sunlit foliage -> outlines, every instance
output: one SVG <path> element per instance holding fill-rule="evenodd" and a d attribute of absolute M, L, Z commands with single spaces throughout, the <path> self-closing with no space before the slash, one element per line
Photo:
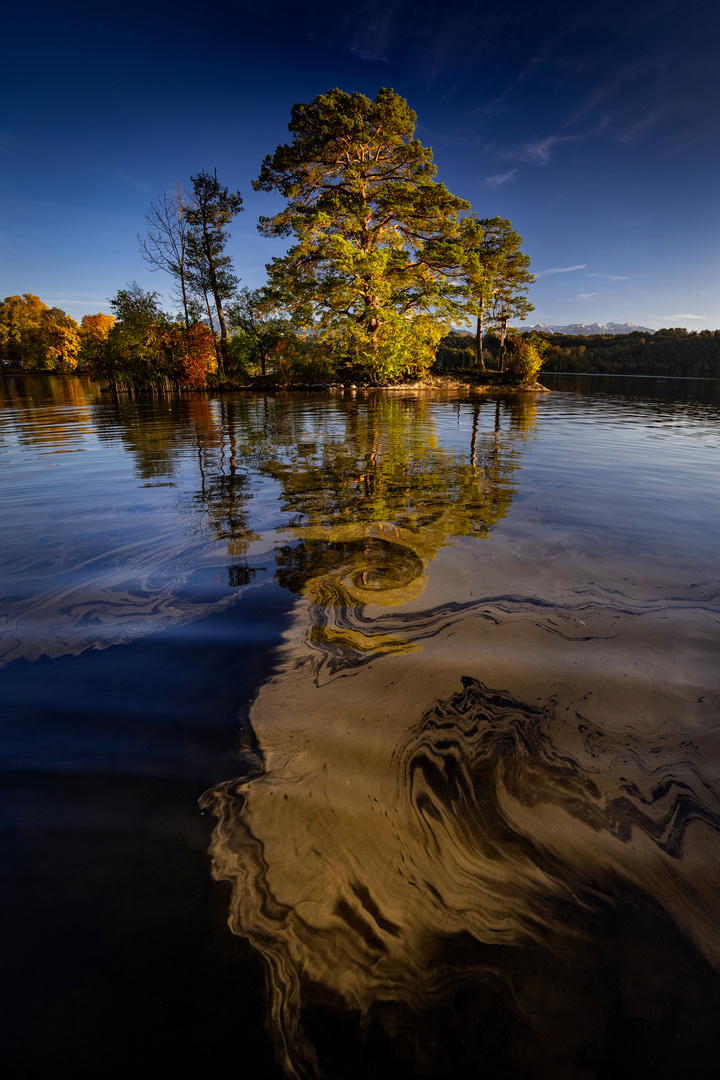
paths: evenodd
<path fill-rule="evenodd" d="M 512 221 L 498 217 L 480 220 L 474 216 L 464 220 L 462 241 L 463 261 L 461 280 L 466 300 L 466 314 L 477 319 L 476 342 L 476 363 L 483 368 L 482 345 L 484 330 L 490 326 L 501 331 L 501 365 L 504 351 L 504 342 L 507 325 L 512 318 L 523 322 L 534 308 L 527 298 L 528 287 L 535 280 L 530 271 L 530 258 L 521 250 L 522 238 L 512 227 Z"/>
<path fill-rule="evenodd" d="M 233 333 L 230 345 L 231 359 L 248 369 L 255 368 L 264 376 L 270 367 L 278 367 L 281 358 L 288 359 L 288 351 L 292 357 L 299 353 L 297 337 L 291 323 L 263 291 L 242 288 L 227 307 L 227 319 Z"/>
<path fill-rule="evenodd" d="M 161 344 L 165 351 L 174 377 L 180 387 L 197 388 L 206 385 L 210 373 L 217 368 L 214 336 L 211 330 L 202 324 L 196 324 L 187 329 L 181 325 L 176 325 L 166 331 L 161 340 Z"/>
<path fill-rule="evenodd" d="M 542 334 L 547 346 L 545 370 L 552 372 L 570 372 L 710 378 L 720 378 L 720 330 L 691 332 L 684 328 L 668 328 L 659 330 L 653 335 L 636 332 L 626 335 L 583 335 Z"/>
<path fill-rule="evenodd" d="M 295 104 L 289 128 L 294 138 L 265 159 L 255 190 L 277 191 L 288 201 L 285 209 L 273 217 L 261 218 L 259 230 L 268 237 L 294 236 L 297 241 L 283 258 L 276 258 L 268 267 L 270 293 L 289 308 L 297 321 L 332 339 L 339 357 L 358 365 L 368 377 L 384 378 L 424 372 L 432 364 L 439 335 L 430 330 L 431 319 L 442 325 L 458 310 L 457 290 L 450 277 L 457 268 L 457 251 L 451 243 L 459 237 L 460 217 L 470 206 L 436 182 L 431 150 L 414 138 L 416 115 L 398 94 L 384 88 L 373 101 L 359 93 L 348 94 L 337 88 L 307 104 Z"/>
<path fill-rule="evenodd" d="M 91 374 L 97 379 L 117 388 L 161 387 L 172 376 L 163 345 L 164 335 L 170 324 L 159 303 L 159 295 L 154 292 L 145 292 L 135 281 L 122 289 L 109 302 L 115 314 L 115 322 L 109 330 L 103 345 L 96 349 L 90 363 Z"/>
<path fill-rule="evenodd" d="M 100 313 L 83 316 L 80 327 L 80 361 L 90 365 L 102 352 L 106 345 L 108 335 L 115 322 L 115 316 Z"/>
<path fill-rule="evenodd" d="M 60 308 L 50 308 L 38 297 L 30 293 L 6 297 L 0 304 L 0 358 L 10 365 L 37 371 L 46 370 L 71 371 L 76 367 L 80 348 L 80 335 L 77 323 Z"/>
<path fill-rule="evenodd" d="M 513 381 L 521 383 L 533 383 L 544 362 L 544 353 L 547 347 L 545 342 L 538 340 L 534 341 L 529 338 L 513 337 L 511 341 L 512 347 L 510 351 L 507 363 L 507 372 Z"/>

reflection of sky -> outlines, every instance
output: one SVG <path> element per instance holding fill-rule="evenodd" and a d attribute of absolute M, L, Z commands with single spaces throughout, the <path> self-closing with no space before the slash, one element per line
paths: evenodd
<path fill-rule="evenodd" d="M 286 139 L 291 107 L 337 86 L 374 97 L 381 86 L 392 86 L 417 111 L 420 141 L 433 147 L 440 179 L 484 216 L 509 216 L 524 239 L 538 278 L 532 294 L 537 322 L 630 321 L 653 327 L 682 324 L 692 329 L 720 326 L 717 281 L 718 70 L 716 61 L 720 15 L 710 0 L 699 0 L 689 8 L 678 0 L 540 5 L 521 0 L 478 5 L 452 0 L 443 5 L 353 0 L 347 3 L 224 2 L 206 22 L 186 0 L 145 5 L 133 0 L 123 5 L 40 5 L 6 12 L 3 73 L 8 107 L 0 138 L 5 218 L 0 296 L 31 291 L 75 316 L 107 308 L 107 299 L 132 278 L 161 291 L 168 283 L 147 272 L 136 247 L 150 200 L 199 169 L 216 167 L 221 181 L 242 191 L 247 211 L 236 221 L 230 247 L 244 284 L 255 287 L 264 281 L 264 266 L 283 244 L 258 238 L 254 223 L 278 205 L 272 197 L 251 191 L 264 156 Z"/>
<path fill-rule="evenodd" d="M 203 803 L 219 817 L 212 850 L 214 876 L 233 885 L 229 924 L 266 958 L 269 1027 L 289 1076 L 389 1076 L 352 1052 L 352 1071 L 331 1063 L 333 1020 L 341 1013 L 344 1046 L 361 1016 L 362 1048 L 381 1046 L 384 1061 L 403 1048 L 403 1076 L 472 1075 L 455 1064 L 455 1053 L 487 1062 L 498 1014 L 508 1037 L 493 1076 L 583 1076 L 586 1049 L 602 1045 L 604 1072 L 622 1075 L 650 1014 L 656 1025 L 642 1068 L 666 1076 L 667 1047 L 685 1039 L 677 1020 L 687 988 L 704 1000 L 720 955 L 716 921 L 718 869 L 717 728 L 717 509 L 705 482 L 709 465 L 693 466 L 674 430 L 697 431 L 711 461 L 719 419 L 647 403 L 584 398 L 557 393 L 541 397 L 518 463 L 512 508 L 481 541 L 458 539 L 429 559 L 422 593 L 389 587 L 391 603 L 356 596 L 353 568 L 365 571 L 365 545 L 325 545 L 334 556 L 327 584 L 320 577 L 293 610 L 273 675 L 260 687 L 243 725 L 243 772 L 207 794 Z M 460 449 L 474 411 L 467 402 L 432 405 L 439 446 Z M 694 1075 L 704 1075 L 703 1051 L 695 1034 L 683 1044 Z M 409 580 L 416 571 L 396 536 L 396 564 Z M 451 1027 L 456 1016 L 471 1016 L 474 1044 Z M 494 402 L 480 407 L 485 436 L 493 433 Z M 513 987 L 504 1007 L 492 1006 L 504 984 Z"/>
<path fill-rule="evenodd" d="M 551 566 L 562 550 L 581 551 L 594 562 L 643 552 L 683 571 L 675 580 L 684 586 L 708 580 L 720 524 L 715 491 L 719 418 L 715 405 L 581 397 L 559 392 L 527 398 L 448 402 L 371 395 L 345 398 L 233 399 L 211 401 L 203 396 L 152 402 L 30 401 L 4 411 L 7 442 L 0 477 L 4 514 L 0 523 L 0 584 L 4 598 L 2 656 L 60 654 L 131 639 L 150 630 L 196 618 L 232 600 L 239 587 L 267 579 L 279 564 L 292 581 L 318 574 L 319 589 L 335 590 L 336 569 L 343 579 L 348 552 L 367 541 L 402 544 L 427 567 L 455 536 L 486 537 L 495 529 L 504 537 L 524 537 L 535 564 Z M 332 566 L 322 569 L 327 548 Z M 66 383 L 52 382 L 58 394 Z"/>

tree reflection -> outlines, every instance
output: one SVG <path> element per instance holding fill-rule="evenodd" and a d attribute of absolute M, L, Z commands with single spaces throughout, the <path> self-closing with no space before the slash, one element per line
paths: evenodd
<path fill-rule="evenodd" d="M 385 396 L 347 405 L 340 434 L 328 440 L 306 433 L 287 450 L 264 464 L 263 470 L 282 486 L 284 512 L 289 515 L 292 540 L 276 549 L 279 582 L 323 605 L 399 604 L 417 595 L 422 566 L 433 560 L 441 546 L 458 536 L 484 537 L 509 511 L 516 489 L 512 477 L 518 463 L 519 444 L 531 431 L 535 408 L 520 400 L 464 406 L 473 411 L 468 450 L 460 451 L 439 446 L 431 402 L 423 399 L 398 400 Z M 398 570 L 410 556 L 414 557 L 414 571 Z M 480 431 L 480 413 L 491 413 L 491 421 Z M 398 549 L 391 560 L 391 544 Z"/>
<path fill-rule="evenodd" d="M 317 609 L 307 634 L 314 643 L 353 640 L 360 651 L 372 650 L 371 636 L 357 622 L 365 605 L 399 606 L 418 599 L 426 587 L 428 568 L 440 549 L 457 536 L 485 537 L 510 508 L 521 447 L 532 426 L 532 409 L 524 399 L 438 404 L 427 398 L 374 394 L 363 396 L 239 395 L 216 399 L 200 394 L 132 401 L 87 394 L 77 379 L 72 385 L 57 379 L 50 386 L 55 403 L 48 403 L 46 388 L 21 388 L 29 400 L 15 437 L 22 445 L 41 453 L 100 447 L 97 463 L 109 478 L 115 474 L 118 447 L 133 460 L 136 488 L 120 462 L 117 477 L 122 489 L 102 485 L 103 471 L 88 473 L 103 512 L 66 537 L 48 536 L 46 546 L 17 554 L 29 591 L 7 614 L 11 639 L 4 657 L 57 655 L 121 641 L 175 621 L 199 617 L 215 603 L 224 603 L 272 563 L 281 586 L 312 599 Z M 461 437 L 442 443 L 436 409 L 456 410 Z M 384 650 L 405 648 L 402 635 L 379 635 L 374 645 Z M 171 489 L 164 493 L 139 493 L 137 489 Z M 73 406 L 59 415 L 57 404 Z"/>
<path fill-rule="evenodd" d="M 380 1080 L 390 1076 L 570 1080 L 621 1074 L 629 1041 L 638 1059 L 634 1074 L 682 1065 L 672 1035 L 675 1016 L 691 1012 L 700 985 L 720 1001 L 720 940 L 713 916 L 718 904 L 720 801 L 702 773 L 705 762 L 665 713 L 682 715 L 682 692 L 664 687 L 642 701 L 642 727 L 634 687 L 612 665 L 638 647 L 639 615 L 650 644 L 662 630 L 673 595 L 629 596 L 621 581 L 587 595 L 573 586 L 550 602 L 537 594 L 531 552 L 523 552 L 529 579 L 519 586 L 512 557 L 494 562 L 496 593 L 468 600 L 453 593 L 449 559 L 432 561 L 455 536 L 483 540 L 510 509 L 523 442 L 532 433 L 535 406 L 526 399 L 457 403 L 459 442 L 446 422 L 441 446 L 431 403 L 380 397 L 339 404 L 322 415 L 285 413 L 272 402 L 246 445 L 261 472 L 279 485 L 287 539 L 276 546 L 278 582 L 299 595 L 273 677 L 261 687 L 243 723 L 243 776 L 209 791 L 203 802 L 217 817 L 212 848 L 214 876 L 231 884 L 230 927 L 251 942 L 267 964 L 268 1024 L 280 1060 L 289 1077 Z M 713 1005 L 698 1012 L 699 1037 L 712 1062 L 719 1047 Z M 465 574 L 480 577 L 481 546 L 457 545 Z M 283 443 L 269 436 L 276 421 L 287 437 Z M 702 1075 L 702 1049 L 694 1056 L 694 1075 Z"/>

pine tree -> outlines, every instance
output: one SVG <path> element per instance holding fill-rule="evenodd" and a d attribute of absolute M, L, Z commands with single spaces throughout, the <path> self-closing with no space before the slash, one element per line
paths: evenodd
<path fill-rule="evenodd" d="M 383 88 L 373 101 L 361 94 L 334 89 L 308 104 L 295 104 L 289 128 L 294 138 L 265 159 L 255 190 L 278 191 L 287 201 L 286 208 L 273 217 L 260 218 L 260 233 L 272 237 L 294 236 L 297 241 L 283 258 L 276 258 L 268 267 L 270 292 L 293 311 L 297 320 L 319 331 L 329 330 L 340 348 L 379 376 L 428 367 L 445 323 L 458 310 L 457 290 L 451 278 L 456 267 L 460 214 L 470 206 L 436 182 L 431 150 L 414 138 L 416 115 L 398 94 Z"/>
<path fill-rule="evenodd" d="M 189 247 L 191 270 L 191 279 L 206 283 L 215 305 L 220 331 L 220 363 L 223 368 L 228 360 L 227 328 L 222 303 L 232 296 L 239 281 L 233 270 L 231 257 L 223 253 L 230 235 L 227 231 L 227 227 L 235 216 L 242 211 L 242 197 L 239 191 L 232 193 L 220 184 L 216 175 L 204 170 L 191 176 L 192 194 L 187 210 L 187 221 L 190 226 Z"/>
<path fill-rule="evenodd" d="M 462 246 L 464 253 L 461 259 L 463 265 L 462 278 L 467 314 L 477 317 L 476 344 L 476 363 L 482 368 L 482 341 L 485 325 L 489 323 L 500 329 L 501 339 L 501 357 L 504 353 L 505 335 L 508 321 L 513 318 L 525 319 L 534 308 L 527 299 L 527 291 L 534 278 L 530 271 L 530 258 L 521 251 L 522 238 L 512 227 L 512 221 L 498 217 L 478 220 L 474 215 L 463 222 Z"/>

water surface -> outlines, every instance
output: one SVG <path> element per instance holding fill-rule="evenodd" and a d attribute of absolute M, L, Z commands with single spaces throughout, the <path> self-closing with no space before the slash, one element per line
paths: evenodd
<path fill-rule="evenodd" d="M 718 574 L 720 407 L 716 382 L 547 376 L 552 394 L 478 399 L 395 393 L 207 397 L 114 402 L 79 380 L 6 379 L 0 403 L 2 658 L 4 815 L 14 1020 L 9 1061 L 14 1074 L 118 1075 L 148 1060 L 158 1069 L 243 1067 L 252 1076 L 581 1078 L 626 1075 L 715 1076 L 720 995 L 719 870 Z"/>

